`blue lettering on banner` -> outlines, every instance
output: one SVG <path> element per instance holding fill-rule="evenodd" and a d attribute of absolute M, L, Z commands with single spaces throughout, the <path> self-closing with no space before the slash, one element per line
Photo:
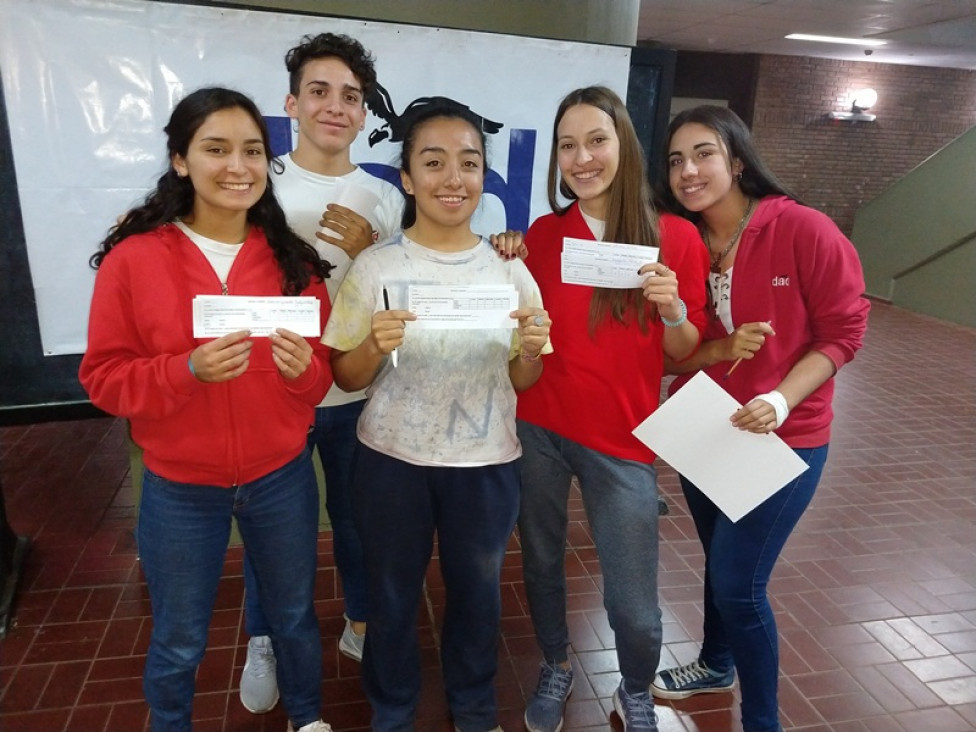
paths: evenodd
<path fill-rule="evenodd" d="M 529 129 L 510 129 L 507 180 L 494 170 L 488 170 L 483 192 L 497 196 L 504 206 L 507 229 L 527 231 L 529 222 L 532 182 L 537 131 Z M 292 139 L 292 118 L 279 116 L 264 116 L 268 128 L 273 157 L 279 157 L 294 150 Z M 399 170 L 395 167 L 380 163 L 367 162 L 360 165 L 366 172 L 390 183 L 402 191 Z"/>

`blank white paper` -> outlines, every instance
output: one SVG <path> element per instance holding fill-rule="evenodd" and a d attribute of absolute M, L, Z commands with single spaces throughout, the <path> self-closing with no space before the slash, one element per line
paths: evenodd
<path fill-rule="evenodd" d="M 693 483 L 734 522 L 741 518 L 807 469 L 807 465 L 775 434 L 757 434 L 739 430 L 730 423 L 730 416 L 742 406 L 704 372 L 699 372 L 636 428 L 632 433 L 682 475 Z"/>

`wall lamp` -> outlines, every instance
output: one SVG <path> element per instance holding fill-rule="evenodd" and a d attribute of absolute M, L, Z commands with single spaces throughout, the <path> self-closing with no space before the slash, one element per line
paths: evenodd
<path fill-rule="evenodd" d="M 878 97 L 877 92 L 871 88 L 865 88 L 852 92 L 850 96 L 851 102 L 850 110 L 840 112 L 834 111 L 827 114 L 830 119 L 854 122 L 874 122 L 876 119 L 876 115 L 867 113 L 867 110 L 871 108 L 876 104 Z"/>

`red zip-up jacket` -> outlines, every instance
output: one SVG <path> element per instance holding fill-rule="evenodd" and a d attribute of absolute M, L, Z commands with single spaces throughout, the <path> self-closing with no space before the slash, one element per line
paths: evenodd
<path fill-rule="evenodd" d="M 865 287 L 860 262 L 855 248 L 827 215 L 782 196 L 763 197 L 742 235 L 732 268 L 731 309 L 733 324 L 769 321 L 777 335 L 769 337 L 753 359 L 743 361 L 726 380 L 722 378 L 731 365 L 723 361 L 704 370 L 742 404 L 748 403 L 756 396 L 774 390 L 799 359 L 811 349 L 825 354 L 838 369 L 852 359 L 862 344 L 870 305 L 863 295 Z M 816 447 L 829 443 L 834 379 L 828 380 L 791 411 L 787 420 L 775 433 L 794 449 Z M 704 340 L 724 338 L 727 334 L 721 322 L 710 317 Z M 672 394 L 694 374 L 681 375 L 670 385 Z"/>
<path fill-rule="evenodd" d="M 88 349 L 82 360 L 79 377 L 94 406 L 130 420 L 132 439 L 143 448 L 146 467 L 171 481 L 231 487 L 263 477 L 301 454 L 316 407 L 332 383 L 328 347 L 312 338 L 313 358 L 307 370 L 295 380 L 286 380 L 274 366 L 269 339 L 255 336 L 247 370 L 239 377 L 222 383 L 202 383 L 188 370 L 189 353 L 206 341 L 192 337 L 192 300 L 195 295 L 221 295 L 221 283 L 203 253 L 175 225 L 167 224 L 147 233 L 126 238 L 105 257 L 97 273 L 89 320 Z M 282 276 L 261 228 L 252 227 L 229 273 L 227 284 L 229 295 L 281 296 Z M 325 283 L 315 281 L 301 294 L 319 298 L 322 327 L 331 311 Z"/>

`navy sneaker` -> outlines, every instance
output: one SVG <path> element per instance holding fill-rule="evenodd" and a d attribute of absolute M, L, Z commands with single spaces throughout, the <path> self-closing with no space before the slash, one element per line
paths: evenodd
<path fill-rule="evenodd" d="M 650 690 L 653 695 L 659 698 L 681 700 L 700 693 L 723 693 L 733 691 L 735 676 L 733 668 L 724 673 L 714 671 L 697 659 L 689 664 L 665 670 L 656 675 Z"/>
<path fill-rule="evenodd" d="M 654 708 L 654 702 L 649 692 L 643 692 L 635 694 L 626 693 L 623 680 L 614 695 L 613 699 L 614 709 L 623 722 L 624 732 L 658 732 L 657 717 Z"/>
<path fill-rule="evenodd" d="M 524 717 L 526 727 L 529 732 L 559 732 L 562 728 L 566 703 L 573 687 L 573 673 L 571 669 L 566 669 L 557 664 L 542 662 L 537 689 L 528 702 Z"/>

